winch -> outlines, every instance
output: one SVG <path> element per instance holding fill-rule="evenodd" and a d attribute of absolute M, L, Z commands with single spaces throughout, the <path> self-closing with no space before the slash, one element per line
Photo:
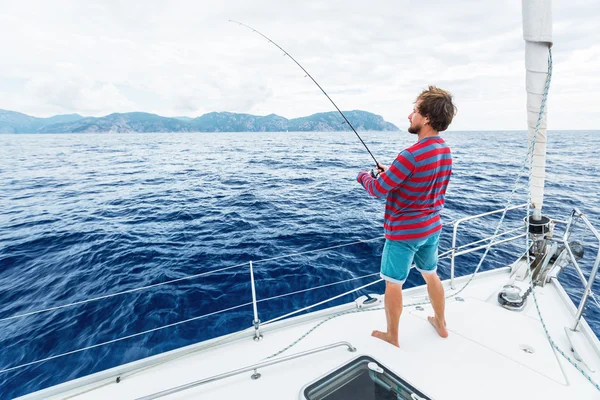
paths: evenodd
<path fill-rule="evenodd" d="M 521 289 L 517 286 L 510 284 L 504 286 L 502 290 L 498 294 L 498 302 L 505 308 L 514 311 L 519 311 L 523 309 L 526 303 L 529 292 L 528 290 L 524 295 L 521 295 Z"/>

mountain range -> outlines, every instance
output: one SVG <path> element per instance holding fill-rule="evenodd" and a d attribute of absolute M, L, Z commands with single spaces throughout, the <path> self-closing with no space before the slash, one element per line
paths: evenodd
<path fill-rule="evenodd" d="M 293 131 L 347 131 L 351 129 L 338 112 L 319 113 L 304 117 L 289 119 L 273 114 L 263 116 L 226 112 L 211 112 L 195 118 L 185 117 L 165 117 L 143 112 L 115 113 L 102 117 L 85 117 L 78 114 L 57 115 L 49 118 L 40 118 L 13 111 L 0 110 L 0 133 L 63 133 L 126 132 L 270 132 Z M 356 130 L 367 131 L 399 131 L 396 126 L 384 120 L 381 116 L 361 110 L 343 111 L 345 115 Z"/>

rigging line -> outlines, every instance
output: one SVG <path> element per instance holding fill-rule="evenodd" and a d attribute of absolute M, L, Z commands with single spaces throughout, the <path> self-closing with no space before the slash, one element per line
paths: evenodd
<path fill-rule="evenodd" d="M 48 312 L 80 305 L 105 299 L 131 293 L 148 289 L 169 284 L 192 279 L 212 274 L 247 265 L 249 263 L 247 262 L 235 265 L 184 277 L 172 280 L 141 287 L 110 294 L 100 296 L 93 298 L 62 305 L 15 315 L 0 319 L 0 322 L 11 320 Z M 366 243 L 384 238 L 384 236 L 376 237 L 376 238 L 361 240 L 355 242 L 338 245 L 325 248 L 317 249 L 270 258 L 253 261 L 254 264 L 261 262 L 270 261 L 283 258 L 329 250 L 361 243 Z"/>
<path fill-rule="evenodd" d="M 208 317 L 220 313 L 229 311 L 251 305 L 253 302 L 248 302 L 240 305 L 231 307 L 196 317 L 170 324 L 126 336 L 86 347 L 52 356 L 39 360 L 7 368 L 0 370 L 0 374 L 37 364 L 54 359 L 69 355 L 88 350 L 135 337 L 143 335 L 167 328 Z"/>
<path fill-rule="evenodd" d="M 245 24 L 238 21 L 233 20 L 229 20 L 229 22 L 236 23 L 247 28 L 263 37 L 282 51 L 283 51 L 285 55 L 295 62 L 318 87 L 334 106 L 359 139 L 368 152 L 375 162 L 376 166 L 379 167 L 379 163 L 369 149 L 363 140 L 350 122 L 336 104 L 319 84 L 298 61 L 297 61 L 285 50 L 283 48 L 268 37 L 255 29 Z"/>
<path fill-rule="evenodd" d="M 62 305 L 16 315 L 0 319 L 0 322 L 2 322 L 14 319 L 21 318 L 32 315 L 39 314 L 61 309 L 109 298 L 121 295 L 135 292 L 151 288 L 200 277 L 214 273 L 220 272 L 249 264 L 245 263 L 239 264 L 215 270 L 184 277 L 159 283 L 115 293 L 104 295 L 89 299 L 67 304 Z"/>

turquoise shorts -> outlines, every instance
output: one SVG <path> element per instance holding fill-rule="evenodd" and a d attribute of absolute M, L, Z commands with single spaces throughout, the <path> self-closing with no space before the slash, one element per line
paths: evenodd
<path fill-rule="evenodd" d="M 397 284 L 403 284 L 407 278 L 411 267 L 414 261 L 417 270 L 424 274 L 436 273 L 437 268 L 439 236 L 439 232 L 427 238 L 412 242 L 396 241 L 386 239 L 382 255 L 380 277 L 386 281 Z"/>

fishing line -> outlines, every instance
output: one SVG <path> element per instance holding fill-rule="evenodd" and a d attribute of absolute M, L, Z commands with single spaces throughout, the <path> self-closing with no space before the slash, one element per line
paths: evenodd
<path fill-rule="evenodd" d="M 321 86 L 296 59 L 295 59 L 285 50 L 283 48 L 268 37 L 255 29 L 243 23 L 233 20 L 229 20 L 229 22 L 237 23 L 241 26 L 243 26 L 260 35 L 266 39 L 271 43 L 282 51 L 283 51 L 284 55 L 289 57 L 293 61 L 304 71 L 306 75 L 305 77 L 309 77 L 317 86 L 335 107 L 345 121 L 356 135 L 368 152 L 375 162 L 377 170 L 382 170 L 379 163 L 369 149 L 363 140 L 347 118 L 331 98 Z M 375 173 L 371 170 L 371 175 L 375 177 L 377 176 L 379 172 Z"/>

